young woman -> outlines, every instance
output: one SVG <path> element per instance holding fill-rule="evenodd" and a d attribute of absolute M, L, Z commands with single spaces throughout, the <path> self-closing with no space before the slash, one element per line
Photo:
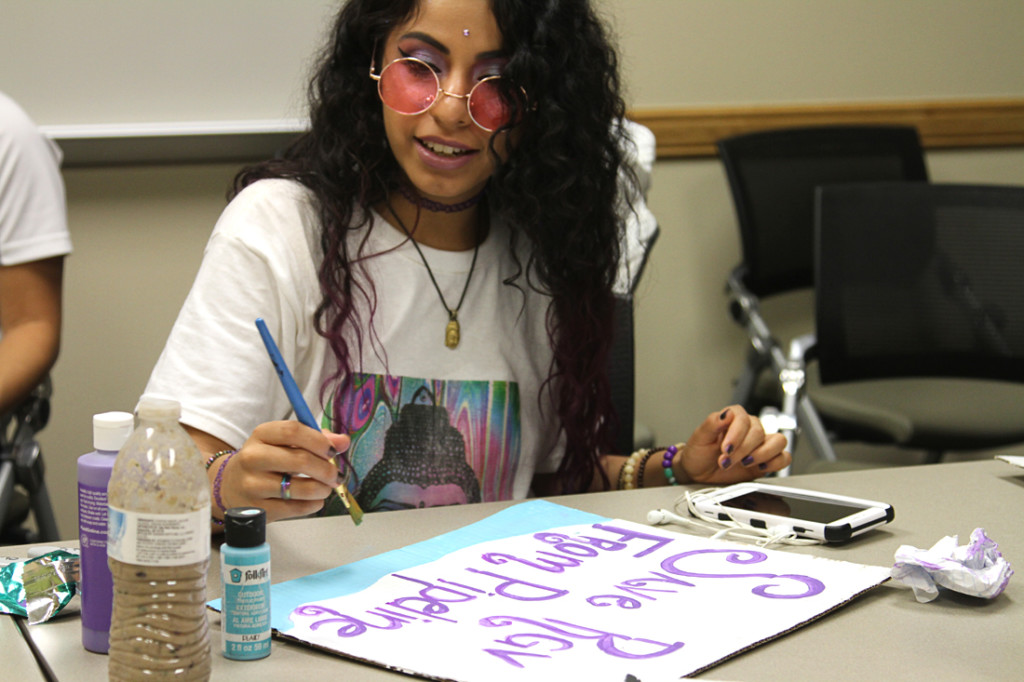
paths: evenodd
<path fill-rule="evenodd" d="M 245 169 L 209 242 L 199 274 L 148 385 L 146 394 L 180 400 L 185 424 L 208 459 L 216 523 L 226 506 L 259 505 L 274 519 L 343 509 L 332 490 L 347 470 L 349 489 L 366 511 L 517 498 L 545 494 L 694 481 L 721 483 L 750 479 L 783 468 L 791 461 L 780 435 L 766 436 L 759 421 L 735 406 L 710 414 L 684 445 L 626 456 L 608 454 L 615 427 L 606 373 L 623 211 L 636 191 L 622 149 L 624 105 L 619 95 L 616 59 L 602 26 L 585 0 L 350 0 L 341 10 L 310 90 L 312 127 L 281 158 Z M 289 419 L 292 411 L 253 323 L 263 317 L 324 430 L 320 432 Z"/>

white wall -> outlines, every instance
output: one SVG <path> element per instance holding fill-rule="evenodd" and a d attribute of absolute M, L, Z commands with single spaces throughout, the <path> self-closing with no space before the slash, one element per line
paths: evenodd
<path fill-rule="evenodd" d="M 1024 2 L 1009 0 L 599 0 L 620 34 L 625 76 L 633 107 L 1024 96 L 1020 49 L 1024 42 Z M 312 52 L 328 0 L 108 0 L 88 3 L 75 0 L 3 0 L 0 4 L 0 87 L 20 100 L 41 124 L 64 124 L 299 116 L 306 56 Z M 205 240 L 224 203 L 224 194 L 235 167 L 228 165 L 72 169 L 65 172 L 75 251 L 66 264 L 64 349 L 54 374 L 53 420 L 41 436 L 48 469 L 46 476 L 63 536 L 72 536 L 76 527 L 74 458 L 91 449 L 91 414 L 104 410 L 132 409 L 197 268 Z M 744 336 L 727 315 L 723 279 L 738 257 L 738 240 L 726 181 L 717 160 L 659 161 L 650 202 L 663 230 L 641 287 L 638 314 L 638 416 L 664 441 L 686 438 L 698 420 L 726 402 L 745 350 Z M 1024 149 L 934 152 L 927 156 L 933 179 L 1024 184 Z"/>
<path fill-rule="evenodd" d="M 756 103 L 934 99 L 983 96 L 1019 96 L 1024 89 L 1020 46 L 1024 43 L 1024 2 L 1008 0 L 600 0 L 615 15 L 634 101 L 638 106 L 711 105 Z"/>
<path fill-rule="evenodd" d="M 1014 0 L 595 0 L 618 32 L 632 104 L 642 107 L 752 103 L 1016 96 L 1024 90 L 1020 48 L 1024 41 L 1024 3 Z M 337 3 L 331 0 L 3 0 L 0 4 L 0 87 L 24 105 L 42 125 L 282 118 L 302 115 L 305 76 L 310 58 Z"/>

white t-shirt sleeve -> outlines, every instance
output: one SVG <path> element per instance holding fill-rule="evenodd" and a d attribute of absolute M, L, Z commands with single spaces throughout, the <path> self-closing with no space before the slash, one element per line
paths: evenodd
<path fill-rule="evenodd" d="M 60 172 L 61 152 L 55 143 L 43 135 L 20 107 L 12 100 L 0 93 L 0 265 L 16 265 L 71 253 L 72 245 L 67 223 L 64 185 Z"/>
<path fill-rule="evenodd" d="M 312 328 L 313 314 L 320 297 L 312 251 L 311 223 L 315 218 L 305 189 L 287 180 L 260 181 L 241 192 L 223 212 L 208 243 L 199 272 L 151 376 L 144 395 L 174 399 L 182 403 L 182 422 L 212 435 L 239 448 L 259 423 L 290 418 L 292 410 L 255 326 L 255 319 L 264 318 L 305 397 L 312 405 L 317 398 L 323 367 L 323 345 Z"/>

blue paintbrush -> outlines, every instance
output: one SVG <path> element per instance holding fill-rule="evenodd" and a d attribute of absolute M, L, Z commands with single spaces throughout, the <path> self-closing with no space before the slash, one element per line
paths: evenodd
<path fill-rule="evenodd" d="M 273 364 L 288 398 L 299 421 L 312 428 L 321 430 L 299 389 L 263 319 L 259 317 L 255 322 Z M 351 470 L 351 466 L 346 466 L 341 483 L 334 490 L 348 510 L 355 524 L 359 525 L 362 521 L 363 513 L 357 501 L 351 494 L 347 486 Z M 335 453 L 333 460 L 339 455 Z"/>

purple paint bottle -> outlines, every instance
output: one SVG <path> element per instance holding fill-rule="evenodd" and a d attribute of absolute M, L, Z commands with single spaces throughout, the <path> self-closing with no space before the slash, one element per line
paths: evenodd
<path fill-rule="evenodd" d="M 95 451 L 79 457 L 77 466 L 78 486 L 78 510 L 81 576 L 79 586 L 81 598 L 82 640 L 85 650 L 106 654 L 109 648 L 112 596 L 112 579 L 107 560 L 107 487 L 117 454 L 134 429 L 134 416 L 126 412 L 106 412 L 93 416 L 93 442 Z"/>

